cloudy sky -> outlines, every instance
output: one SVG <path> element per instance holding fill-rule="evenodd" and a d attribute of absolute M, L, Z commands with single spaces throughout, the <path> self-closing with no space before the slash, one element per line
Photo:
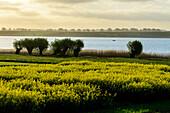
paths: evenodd
<path fill-rule="evenodd" d="M 114 28 L 118 27 L 121 28 L 125 27 L 129 28 L 133 27 L 138 28 L 142 28 L 146 27 L 153 28 L 157 28 L 170 30 L 170 0 L 0 0 L 0 28 L 3 27 L 9 28 L 7 27 L 16 28 L 20 27 L 29 28 L 40 28 L 44 29 L 49 28 L 68 28 L 66 29 L 75 28 Z"/>

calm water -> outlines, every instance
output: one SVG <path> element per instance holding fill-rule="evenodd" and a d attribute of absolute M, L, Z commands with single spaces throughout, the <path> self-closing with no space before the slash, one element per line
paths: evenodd
<path fill-rule="evenodd" d="M 113 49 L 116 50 L 128 50 L 126 44 L 130 41 L 138 40 L 141 41 L 144 47 L 144 52 L 159 53 L 170 53 L 170 38 L 118 38 L 120 37 L 114 38 L 108 38 L 102 37 L 104 38 L 85 37 L 68 37 L 66 38 L 70 38 L 74 40 L 79 39 L 83 40 L 85 44 L 85 47 L 82 49 L 90 49 L 107 50 Z M 26 36 L 0 36 L 0 49 L 13 49 L 13 43 L 15 39 L 17 40 L 27 38 L 37 38 L 37 35 L 36 37 L 30 36 L 32 37 Z M 67 37 L 44 37 L 42 38 L 47 38 L 50 43 L 56 39 L 63 39 Z M 115 40 L 117 41 L 112 41 Z"/>

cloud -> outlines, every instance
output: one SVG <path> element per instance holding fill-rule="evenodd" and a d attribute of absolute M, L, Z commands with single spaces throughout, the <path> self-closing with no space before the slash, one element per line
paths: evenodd
<path fill-rule="evenodd" d="M 5 1 L 0 1 L 1 6 L 20 6 L 22 4 L 20 3 L 12 3 Z"/>
<path fill-rule="evenodd" d="M 21 9 L 14 7 L 0 7 L 0 10 L 7 11 L 19 11 Z"/>
<path fill-rule="evenodd" d="M 145 2 L 152 1 L 156 1 L 154 0 L 113 0 L 111 1 L 124 2 Z"/>
<path fill-rule="evenodd" d="M 21 16 L 30 17 L 36 17 L 40 16 L 40 14 L 34 11 L 35 12 L 31 11 L 21 11 L 17 13 Z"/>
<path fill-rule="evenodd" d="M 37 1 L 39 3 L 69 3 L 73 4 L 82 3 L 87 3 L 97 1 L 99 0 L 34 0 Z"/>
<path fill-rule="evenodd" d="M 6 1 L 0 1 L 0 5 L 1 3 L 0 7 L 0 11 L 18 11 L 21 10 L 17 7 L 21 5 L 20 3 L 10 3 Z"/>
<path fill-rule="evenodd" d="M 54 11 L 50 13 L 52 14 L 50 15 L 65 16 L 70 16 L 78 18 L 78 17 L 81 18 L 94 18 L 99 19 L 116 20 L 123 20 L 138 21 L 142 21 L 140 20 L 145 21 L 169 21 L 170 19 L 170 14 L 159 12 L 122 12 L 106 11 L 85 11 L 79 12 L 81 11 L 73 12 L 75 11 L 71 12 L 58 12 Z"/>

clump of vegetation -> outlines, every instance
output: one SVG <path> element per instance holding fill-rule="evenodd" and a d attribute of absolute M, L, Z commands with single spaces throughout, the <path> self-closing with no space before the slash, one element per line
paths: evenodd
<path fill-rule="evenodd" d="M 133 58 L 136 56 L 138 56 L 142 53 L 143 49 L 143 46 L 141 42 L 136 40 L 132 42 L 130 42 L 132 41 L 128 42 L 127 46 L 130 52 L 130 57 Z"/>
<path fill-rule="evenodd" d="M 84 46 L 84 45 L 83 41 L 79 40 L 74 41 L 68 38 L 64 39 L 61 40 L 55 39 L 55 41 L 51 43 L 51 47 L 54 53 L 53 54 L 53 55 L 57 55 L 59 54 L 63 56 L 65 56 L 68 50 L 74 51 L 73 52 L 74 56 L 77 57 L 78 57 L 79 53 Z M 29 38 L 25 38 L 27 39 L 22 39 L 18 41 L 16 40 L 13 44 L 13 45 L 16 50 L 16 54 L 19 54 L 21 49 L 26 48 L 29 54 L 32 54 L 33 49 L 36 49 L 36 47 L 39 51 L 39 55 L 42 55 L 43 50 L 47 49 L 49 44 L 48 40 L 44 38 L 34 38 L 36 39 Z"/>
<path fill-rule="evenodd" d="M 52 49 L 54 51 L 54 55 L 61 54 L 59 55 L 65 56 L 67 51 L 70 50 L 75 51 L 73 53 L 75 57 L 78 57 L 79 53 L 84 46 L 84 45 L 83 41 L 79 40 L 74 41 L 70 39 L 66 38 L 67 39 L 63 39 L 61 40 L 55 39 L 55 41 L 51 43 Z"/>

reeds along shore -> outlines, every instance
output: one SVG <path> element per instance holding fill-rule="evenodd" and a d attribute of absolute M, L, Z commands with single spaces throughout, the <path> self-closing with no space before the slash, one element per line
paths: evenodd
<path fill-rule="evenodd" d="M 129 58 L 129 54 L 128 51 L 125 51 L 121 50 L 123 51 L 111 50 L 83 50 L 80 52 L 80 56 L 89 56 L 104 57 L 122 57 Z M 141 58 L 166 58 L 170 59 L 170 53 L 165 55 L 166 54 L 164 54 L 148 53 L 144 52 L 138 57 Z M 0 49 L 0 54 L 15 54 L 15 49 Z M 49 54 L 53 51 L 47 50 L 43 53 L 46 55 L 51 55 Z M 21 54 L 27 54 L 27 50 L 21 50 Z M 34 50 L 33 53 L 34 54 L 38 54 L 38 51 Z"/>

